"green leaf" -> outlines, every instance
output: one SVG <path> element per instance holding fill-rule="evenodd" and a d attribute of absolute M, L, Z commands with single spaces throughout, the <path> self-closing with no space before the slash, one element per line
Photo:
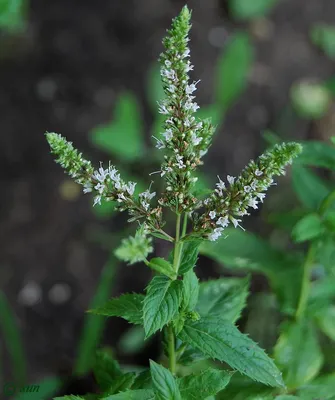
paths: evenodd
<path fill-rule="evenodd" d="M 229 0 L 229 5 L 232 15 L 235 19 L 242 20 L 246 20 L 255 18 L 263 16 L 269 12 L 278 2 L 278 0 Z"/>
<path fill-rule="evenodd" d="M 281 374 L 273 362 L 258 345 L 245 335 L 242 334 L 233 324 L 228 321 L 218 317 L 213 317 L 203 317 L 200 321 L 192 322 L 186 322 L 184 327 L 179 336 L 181 340 L 189 345 L 198 349 L 208 356 L 219 360 L 225 362 L 235 369 L 246 375 L 253 380 L 261 382 L 267 385 L 278 387 L 284 386 Z"/>
<path fill-rule="evenodd" d="M 171 263 L 162 258 L 157 258 L 150 259 L 148 266 L 154 270 L 162 274 L 163 274 L 172 279 L 175 279 L 177 274 L 173 267 Z"/>
<path fill-rule="evenodd" d="M 132 389 L 150 389 L 152 388 L 152 384 L 151 373 L 149 369 L 146 370 L 141 372 L 137 375 L 137 376 L 132 386 Z"/>
<path fill-rule="evenodd" d="M 275 399 L 278 400 L 290 400 L 299 399 L 301 398 L 296 396 L 290 395 L 279 395 L 281 396 L 276 396 Z"/>
<path fill-rule="evenodd" d="M 317 376 L 323 363 L 323 358 L 316 334 L 310 323 L 302 322 L 297 322 L 287 323 L 283 325 L 281 334 L 275 348 L 274 354 L 276 362 L 283 372 L 284 379 L 286 384 L 289 389 L 295 389 L 310 381 Z"/>
<path fill-rule="evenodd" d="M 324 224 L 329 231 L 333 233 L 334 231 L 335 233 L 335 211 L 328 211 L 324 217 Z"/>
<path fill-rule="evenodd" d="M 291 232 L 293 228 L 298 222 L 301 219 L 306 215 L 306 210 L 302 209 L 299 206 L 299 209 L 295 209 L 282 212 L 271 212 L 267 219 L 269 223 L 273 224 L 274 225 L 291 233 Z"/>
<path fill-rule="evenodd" d="M 130 388 L 133 384 L 135 380 L 136 376 L 136 373 L 132 372 L 127 372 L 129 373 L 125 373 L 120 376 L 113 379 L 111 384 L 106 392 L 111 395 L 114 394 L 125 391 Z"/>
<path fill-rule="evenodd" d="M 200 248 L 200 253 L 213 259 L 226 268 L 236 268 L 248 271 L 252 271 L 264 273 L 268 278 L 273 289 L 276 293 L 281 306 L 282 311 L 289 314 L 294 313 L 298 296 L 296 287 L 300 284 L 302 269 L 296 266 L 301 265 L 303 259 L 299 253 L 292 252 L 288 253 L 274 249 L 270 244 L 264 240 L 251 233 L 237 229 L 227 228 L 225 230 L 226 238 L 221 239 L 216 242 L 203 242 Z"/>
<path fill-rule="evenodd" d="M 225 388 L 228 384 L 233 373 L 227 371 L 210 368 L 203 371 L 198 374 L 192 374 L 178 379 L 178 384 L 182 398 L 186 400 L 201 400 L 216 394 Z"/>
<path fill-rule="evenodd" d="M 183 282 L 183 289 L 182 308 L 183 310 L 192 311 L 193 311 L 196 305 L 198 300 L 199 288 L 199 283 L 196 275 L 193 270 L 189 270 L 185 275 L 184 273 Z"/>
<path fill-rule="evenodd" d="M 330 58 L 335 60 L 335 26 L 330 25 L 323 23 L 318 23 L 313 26 L 310 33 L 311 39 L 314 44 L 323 50 L 326 55 Z"/>
<path fill-rule="evenodd" d="M 176 316 L 181 300 L 181 291 L 182 281 L 173 281 L 165 276 L 155 276 L 152 280 L 147 288 L 147 294 L 144 300 L 143 307 L 143 319 L 146 338 L 153 334 L 158 330 L 161 329 Z"/>
<path fill-rule="evenodd" d="M 109 300 L 103 305 L 90 311 L 90 312 L 98 315 L 102 315 L 110 317 L 116 316 L 117 317 L 121 317 L 125 319 L 129 322 L 135 324 L 142 324 L 142 304 L 144 299 L 144 295 L 140 294 L 132 293 L 134 294 L 123 294 L 118 298 L 114 298 Z"/>
<path fill-rule="evenodd" d="M 0 328 L 1 336 L 4 340 L 11 361 L 12 371 L 15 383 L 16 384 L 21 386 L 26 383 L 27 372 L 25 352 L 19 329 L 16 321 L 16 317 L 7 300 L 4 293 L 0 290 Z"/>
<path fill-rule="evenodd" d="M 320 141 L 306 141 L 301 143 L 303 146 L 303 151 L 295 161 L 295 164 L 299 164 L 309 166 L 325 168 L 335 170 L 335 147 L 328 144 Z"/>
<path fill-rule="evenodd" d="M 167 369 L 151 360 L 150 361 L 150 365 L 151 375 L 157 400 L 181 400 L 181 395 L 176 381 L 171 372 Z"/>
<path fill-rule="evenodd" d="M 219 316 L 234 323 L 239 318 L 244 307 L 245 307 L 248 294 L 249 279 L 222 278 L 217 280 L 212 280 L 200 283 L 199 298 L 196 310 L 198 311 L 201 316 Z"/>
<path fill-rule="evenodd" d="M 97 382 L 100 388 L 104 391 L 108 391 L 115 381 L 123 375 L 120 367 L 117 361 L 113 357 L 111 351 L 105 350 L 100 350 L 96 352 L 96 359 L 93 368 L 94 375 Z"/>
<path fill-rule="evenodd" d="M 135 97 L 132 93 L 123 93 L 120 96 L 115 107 L 114 114 L 114 118 L 112 122 L 106 125 L 94 128 L 91 134 L 91 139 L 94 145 L 101 149 L 118 158 L 128 162 L 133 162 L 143 157 L 145 152 L 144 141 L 142 135 L 142 122 L 137 101 Z"/>
<path fill-rule="evenodd" d="M 294 227 L 292 231 L 292 238 L 296 243 L 300 243 L 305 241 L 314 239 L 320 236 L 324 233 L 324 228 L 320 216 L 316 213 L 311 213 L 301 218 L 298 222 Z"/>
<path fill-rule="evenodd" d="M 183 275 L 184 274 L 189 271 L 189 270 L 194 268 L 198 259 L 199 247 L 202 241 L 198 240 L 193 240 L 188 242 L 184 243 L 183 248 L 181 259 L 181 260 L 178 273 Z"/>
<path fill-rule="evenodd" d="M 235 103 L 247 86 L 247 78 L 253 62 L 254 56 L 254 52 L 249 40 L 247 33 L 237 32 L 232 38 L 225 48 L 225 50 L 218 60 L 215 74 L 216 78 L 215 82 L 217 83 L 215 93 L 216 103 L 222 107 L 223 111 L 225 111 Z"/>
<path fill-rule="evenodd" d="M 101 400 L 157 400 L 153 391 L 149 389 L 140 389 L 138 390 L 129 390 L 125 392 L 116 394 L 109 396 L 101 398 Z"/>
<path fill-rule="evenodd" d="M 28 2 L 24 0 L 0 0 L 0 27 L 6 29 L 10 32 L 21 31 L 26 27 L 27 16 L 28 6 Z"/>
<path fill-rule="evenodd" d="M 322 309 L 317 312 L 316 317 L 317 323 L 319 327 L 323 332 L 325 334 L 330 338 L 335 341 L 335 306 L 333 305 L 329 305 L 329 306 Z"/>
<path fill-rule="evenodd" d="M 298 389 L 297 394 L 304 400 L 313 400 L 317 399 L 328 400 L 334 400 L 335 375 L 334 373 L 330 375 L 320 377 L 305 385 Z"/>
<path fill-rule="evenodd" d="M 324 182 L 314 173 L 308 169 L 299 165 L 292 165 L 292 182 L 293 188 L 298 198 L 302 204 L 306 207 L 310 209 L 316 210 L 319 206 L 322 201 L 330 192 L 328 188 Z"/>
<path fill-rule="evenodd" d="M 95 359 L 95 354 L 106 322 L 106 318 L 97 315 L 87 314 L 84 321 L 84 326 L 81 332 L 77 352 L 77 358 L 75 362 L 74 371 L 74 375 L 84 375 L 90 370 Z M 109 298 L 112 285 L 116 270 L 116 264 L 114 256 L 111 256 L 102 270 L 96 292 L 90 304 L 90 308 L 95 308 L 100 306 Z"/>
<path fill-rule="evenodd" d="M 53 400 L 85 400 L 84 397 L 73 395 L 67 395 L 65 396 L 53 398 Z"/>
<path fill-rule="evenodd" d="M 157 102 L 165 98 L 165 94 L 163 88 L 161 80 L 160 71 L 160 67 L 159 63 L 154 63 L 149 69 L 147 80 L 147 95 L 148 101 L 152 111 L 156 116 L 157 112 Z"/>

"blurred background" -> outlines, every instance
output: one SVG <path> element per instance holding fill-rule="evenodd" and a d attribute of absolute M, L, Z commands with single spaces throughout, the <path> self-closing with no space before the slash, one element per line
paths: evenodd
<path fill-rule="evenodd" d="M 51 155 L 44 135 L 45 131 L 61 133 L 97 165 L 110 159 L 123 173 L 147 187 L 152 178 L 147 174 L 158 169 L 159 159 L 151 136 L 159 133 L 160 118 L 155 103 L 162 95 L 156 61 L 162 49 L 161 40 L 174 17 L 185 3 L 179 0 L 0 0 L 0 173 L 1 187 L 0 210 L 0 235 L 1 343 L 0 382 L 37 382 L 47 378 L 56 389 L 60 378 L 67 378 L 61 392 L 83 393 L 94 390 L 94 382 L 90 375 L 90 356 L 99 343 L 112 347 L 123 364 L 147 366 L 147 359 L 157 357 L 160 350 L 156 339 L 143 345 L 141 331 L 131 330 L 126 322 L 115 318 L 107 320 L 85 314 L 87 309 L 123 292 L 143 291 L 151 273 L 141 265 L 127 266 L 116 259 L 111 251 L 120 244 L 122 238 L 134 232 L 135 226 L 126 225 L 126 215 L 115 215 L 108 203 L 92 208 L 92 198 L 66 177 Z M 203 116 L 211 116 L 219 128 L 201 171 L 201 185 L 213 185 L 217 176 L 236 175 L 251 158 L 255 158 L 272 142 L 289 139 L 326 141 L 335 134 L 334 94 L 335 90 L 335 2 L 331 0 L 196 0 L 187 2 L 192 11 L 191 56 L 195 69 L 192 79 L 201 79 L 197 93 Z M 274 209 L 289 209 L 298 203 L 288 176 L 269 192 L 269 202 L 243 225 L 251 231 L 267 237 L 284 248 L 288 241 L 269 225 L 266 216 Z M 201 255 L 197 271 L 203 280 L 230 273 Z M 256 274 L 252 280 L 252 293 L 267 291 L 267 280 Z M 158 240 L 155 254 L 166 255 L 170 247 Z M 69 379 L 74 370 L 77 378 Z"/>

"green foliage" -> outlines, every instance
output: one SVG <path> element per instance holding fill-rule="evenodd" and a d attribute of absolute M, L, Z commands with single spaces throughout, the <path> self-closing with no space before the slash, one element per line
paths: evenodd
<path fill-rule="evenodd" d="M 199 248 L 201 241 L 199 240 L 193 240 L 189 242 L 184 243 L 180 264 L 178 272 L 181 274 L 184 274 L 195 267 L 196 263 L 198 259 Z"/>
<path fill-rule="evenodd" d="M 7 299 L 2 291 L 0 291 L 0 329 L 1 335 L 6 344 L 11 362 L 13 374 L 15 380 L 15 384 L 20 385 L 24 385 L 26 382 L 27 370 L 25 354 L 21 337 L 16 321 L 16 317 L 7 300 Z"/>
<path fill-rule="evenodd" d="M 269 12 L 278 2 L 278 0 L 255 0 L 251 1 L 247 0 L 229 0 L 229 6 L 233 17 L 239 20 L 246 20 L 262 16 Z"/>
<path fill-rule="evenodd" d="M 4 29 L 12 33 L 23 31 L 26 27 L 28 2 L 27 0 L 0 0 L 0 28 Z"/>
<path fill-rule="evenodd" d="M 114 316 L 121 317 L 125 319 L 129 322 L 135 324 L 142 324 L 142 304 L 145 297 L 141 294 L 137 294 L 123 294 L 118 298 L 110 299 L 103 305 L 94 309 L 90 310 L 90 312 L 98 315 L 102 315 L 111 317 Z"/>
<path fill-rule="evenodd" d="M 293 228 L 292 233 L 292 237 L 294 241 L 298 243 L 317 238 L 317 237 L 321 236 L 324 231 L 324 228 L 320 216 L 316 213 L 310 213 L 299 220 L 297 224 Z"/>
<path fill-rule="evenodd" d="M 164 275 L 165 275 L 171 279 L 176 279 L 176 272 L 173 267 L 172 264 L 162 258 L 154 258 L 149 261 L 148 266 L 154 270 Z"/>
<path fill-rule="evenodd" d="M 245 335 L 244 335 L 230 322 L 222 318 L 214 317 L 209 317 L 204 317 L 199 321 L 186 323 L 179 336 L 181 340 L 189 345 L 198 349 L 210 357 L 225 362 L 250 378 L 268 385 L 278 387 L 285 386 L 280 373 L 273 362 L 258 345 Z"/>
<path fill-rule="evenodd" d="M 143 304 L 143 321 L 146 337 L 148 337 L 160 329 L 161 329 L 176 316 L 182 297 L 181 293 L 182 283 L 181 281 L 172 280 L 165 276 L 155 276 L 152 280 L 147 288 L 147 292 Z"/>
<path fill-rule="evenodd" d="M 275 359 L 278 365 L 284 373 L 284 380 L 289 389 L 295 389 L 307 383 L 316 377 L 322 366 L 323 358 L 314 327 L 309 323 L 302 321 L 285 323 L 281 330 L 282 331 L 275 349 Z"/>
<path fill-rule="evenodd" d="M 178 384 L 182 399 L 189 400 L 202 400 L 214 395 L 223 390 L 228 384 L 232 375 L 230 372 L 216 369 L 212 368 L 208 368 L 208 369 L 201 371 L 200 374 L 191 374 L 182 378 L 178 378 Z"/>
<path fill-rule="evenodd" d="M 236 322 L 245 306 L 248 293 L 249 280 L 245 279 L 227 279 L 223 278 L 216 280 L 212 280 L 200 283 L 199 298 L 197 308 L 197 310 L 201 316 L 208 316 L 208 315 L 221 317 L 231 322 Z"/>
<path fill-rule="evenodd" d="M 250 44 L 248 36 L 245 33 L 239 32 L 232 37 L 224 52 L 219 59 L 216 69 L 216 83 L 215 96 L 216 102 L 224 112 L 235 103 L 238 98 L 245 89 L 247 85 L 247 78 L 254 58 L 253 49 Z"/>
<path fill-rule="evenodd" d="M 335 27 L 324 23 L 318 23 L 311 28 L 310 35 L 311 39 L 314 44 L 322 50 L 323 50 L 326 55 L 330 58 L 334 60 L 335 58 Z"/>
<path fill-rule="evenodd" d="M 196 305 L 198 300 L 199 290 L 199 283 L 196 274 L 192 271 L 194 270 L 189 270 L 188 272 L 184 274 L 183 281 L 182 307 L 183 310 L 192 311 L 193 311 Z"/>
<path fill-rule="evenodd" d="M 155 392 L 155 398 L 158 400 L 181 400 L 182 398 L 176 381 L 171 372 L 167 369 L 151 360 L 150 361 L 150 365 L 151 375 Z"/>
<path fill-rule="evenodd" d="M 123 93 L 119 98 L 114 110 L 115 114 L 115 117 L 112 122 L 104 126 L 95 128 L 92 132 L 91 139 L 94 144 L 101 149 L 127 162 L 138 160 L 144 155 L 144 146 L 142 138 L 142 123 L 137 102 L 133 94 L 129 93 Z"/>

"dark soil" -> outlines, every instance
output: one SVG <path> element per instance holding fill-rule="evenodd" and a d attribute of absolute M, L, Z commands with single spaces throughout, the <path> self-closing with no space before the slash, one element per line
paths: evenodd
<path fill-rule="evenodd" d="M 46 130 L 62 133 L 94 161 L 106 160 L 107 156 L 95 150 L 89 142 L 88 133 L 94 126 L 110 121 L 118 93 L 124 89 L 134 91 L 140 100 L 148 129 L 152 119 L 145 96 L 145 77 L 149 66 L 161 52 L 161 39 L 173 16 L 177 14 L 184 1 L 152 0 L 71 0 L 31 0 L 28 31 L 21 37 L 11 38 L 4 34 L 0 38 L 2 49 L 0 55 L 0 177 L 1 181 L 0 224 L 0 283 L 16 313 L 26 347 L 30 381 L 36 381 L 45 376 L 71 370 L 82 321 L 108 253 L 101 245 L 91 240 L 92 233 L 107 228 L 117 230 L 124 219 L 117 219 L 113 225 L 98 221 L 92 212 L 90 196 L 78 196 L 69 201 L 60 195 L 60 186 L 65 178 L 61 168 L 54 163 L 43 135 Z M 314 126 L 295 117 L 292 112 L 284 113 L 290 86 L 296 79 L 309 78 L 326 79 L 334 72 L 334 64 L 309 43 L 308 30 L 312 24 L 321 21 L 335 23 L 335 2 L 331 0 L 282 0 L 269 19 L 252 24 L 237 24 L 231 21 L 225 1 L 196 0 L 187 2 L 193 10 L 192 52 L 197 76 L 202 81 L 199 87 L 199 104 L 209 104 L 212 98 L 213 68 L 216 58 L 232 32 L 241 27 L 252 32 L 257 55 L 247 91 L 229 113 L 207 159 L 207 170 L 214 174 L 237 173 L 249 159 L 257 156 L 263 147 L 260 131 L 266 128 L 279 129 L 283 137 L 298 138 L 320 137 L 320 131 Z M 147 276 L 135 267 L 119 270 L 112 294 L 144 289 Z M 109 320 L 104 343 L 114 345 L 127 325 L 117 320 Z M 153 346 L 150 354 L 153 359 L 158 353 Z M 51 295 L 56 292 L 58 297 L 65 299 L 62 303 Z M 141 362 L 148 357 L 147 353 L 144 358 L 127 361 Z M 257 221 L 253 230 L 262 228 Z M 6 380 L 11 379 L 6 366 Z"/>

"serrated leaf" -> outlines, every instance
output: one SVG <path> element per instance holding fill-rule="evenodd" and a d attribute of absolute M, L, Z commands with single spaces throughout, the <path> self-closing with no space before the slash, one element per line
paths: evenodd
<path fill-rule="evenodd" d="M 188 346 L 184 352 L 182 354 L 178 360 L 178 364 L 185 365 L 185 366 L 190 365 L 199 361 L 208 359 L 209 357 L 199 350 L 192 347 Z"/>
<path fill-rule="evenodd" d="M 302 321 L 300 322 L 285 323 L 282 328 L 282 332 L 275 347 L 274 356 L 277 364 L 283 372 L 284 379 L 286 384 L 289 389 L 295 389 L 310 381 L 316 377 L 323 363 L 323 357 L 314 328 L 307 322 Z"/>
<path fill-rule="evenodd" d="M 316 213 L 310 213 L 299 220 L 297 224 L 293 227 L 292 234 L 292 238 L 296 243 L 300 243 L 305 241 L 314 239 L 322 235 L 324 228 L 320 216 Z"/>
<path fill-rule="evenodd" d="M 330 338 L 335 341 L 335 307 L 334 305 L 330 305 L 327 307 L 325 307 L 319 310 L 316 314 L 316 320 L 319 327 L 325 335 L 326 335 Z"/>
<path fill-rule="evenodd" d="M 93 367 L 94 376 L 99 386 L 103 391 L 107 391 L 113 385 L 114 381 L 121 377 L 123 374 L 119 365 L 117 361 L 113 357 L 110 351 L 105 349 L 97 351 L 95 363 Z"/>
<path fill-rule="evenodd" d="M 101 398 L 101 400 L 156 400 L 155 394 L 154 394 L 153 390 L 147 389 L 141 389 L 137 390 L 129 390 L 125 392 Z"/>
<path fill-rule="evenodd" d="M 327 168 L 333 170 L 335 169 L 335 147 L 328 144 L 320 141 L 307 141 L 301 143 L 303 146 L 303 151 L 295 161 L 295 164 L 299 164 L 303 165 L 323 168 Z"/>
<path fill-rule="evenodd" d="M 252 379 L 274 387 L 280 387 L 284 386 L 281 374 L 273 362 L 258 345 L 245 335 L 244 335 L 230 322 L 221 318 L 208 316 L 210 317 L 203 317 L 200 321 L 192 322 L 186 322 L 184 327 L 179 336 L 181 340 L 189 345 L 198 349 L 208 356 L 219 360 L 225 362 L 235 369 L 246 375 Z"/>
<path fill-rule="evenodd" d="M 113 379 L 112 383 L 106 391 L 109 395 L 116 394 L 120 392 L 123 392 L 130 388 L 134 382 L 136 377 L 136 373 L 132 372 L 127 372 L 129 373 L 125 373 L 114 379 Z"/>
<path fill-rule="evenodd" d="M 173 267 L 173 265 L 164 259 L 162 258 L 157 257 L 150 260 L 148 266 L 154 270 L 162 274 L 163 274 L 172 279 L 176 279 L 176 272 Z"/>
<path fill-rule="evenodd" d="M 131 388 L 134 390 L 135 389 L 150 389 L 152 388 L 152 384 L 151 373 L 149 369 L 144 371 L 143 371 L 138 374 Z"/>
<path fill-rule="evenodd" d="M 255 18 L 263 16 L 267 14 L 278 2 L 278 0 L 229 0 L 229 5 L 232 15 L 235 19 L 242 20 L 246 20 Z"/>
<path fill-rule="evenodd" d="M 144 141 L 142 135 L 142 122 L 137 101 L 134 95 L 130 92 L 121 94 L 115 106 L 114 114 L 114 118 L 112 122 L 106 125 L 94 128 L 91 135 L 92 142 L 101 149 L 125 161 L 135 161 L 143 157 L 145 151 L 144 146 Z"/>
<path fill-rule="evenodd" d="M 292 182 L 293 188 L 298 198 L 303 205 L 309 209 L 316 210 L 319 206 L 322 201 L 329 193 L 329 189 L 325 183 L 314 173 L 308 169 L 302 166 L 298 165 L 292 165 Z"/>
<path fill-rule="evenodd" d="M 182 282 L 180 281 L 172 280 L 165 276 L 155 276 L 150 283 L 147 289 L 147 293 L 143 303 L 143 320 L 146 337 L 148 337 L 160 329 L 161 329 L 176 316 L 181 300 L 181 290 Z"/>
<path fill-rule="evenodd" d="M 121 317 L 125 319 L 129 322 L 135 324 L 142 324 L 142 304 L 144 299 L 144 295 L 140 294 L 132 293 L 134 294 L 124 294 L 117 298 L 110 299 L 109 301 L 102 306 L 89 311 L 95 314 L 102 315 L 110 317 Z"/>
<path fill-rule="evenodd" d="M 182 309 L 185 310 L 189 311 L 193 311 L 196 305 L 198 300 L 199 290 L 199 283 L 196 275 L 193 270 L 189 270 L 183 277 L 183 284 L 182 305 Z"/>
<path fill-rule="evenodd" d="M 200 247 L 200 253 L 213 259 L 226 268 L 236 268 L 248 271 L 260 272 L 266 275 L 273 289 L 276 293 L 281 306 L 282 311 L 289 314 L 294 313 L 298 296 L 296 288 L 300 283 L 301 279 L 302 269 L 296 266 L 302 265 L 303 258 L 301 254 L 293 252 L 289 253 L 275 249 L 266 241 L 251 233 L 236 229 L 230 228 L 226 228 L 224 233 L 228 236 L 215 242 L 206 241 L 202 243 Z"/>
<path fill-rule="evenodd" d="M 227 371 L 210 368 L 203 371 L 198 374 L 192 374 L 178 379 L 178 384 L 182 398 L 186 400 L 198 400 L 207 399 L 208 397 L 216 394 L 225 388 L 228 384 L 233 373 Z"/>
<path fill-rule="evenodd" d="M 216 72 L 215 71 L 217 86 L 216 84 L 215 97 L 216 103 L 221 106 L 223 111 L 226 111 L 240 96 L 247 86 L 247 78 L 253 62 L 254 56 L 254 52 L 247 34 L 239 32 L 234 35 L 226 46 L 217 63 Z"/>
<path fill-rule="evenodd" d="M 191 269 L 195 267 L 198 258 L 199 248 L 201 241 L 199 240 L 193 240 L 188 242 L 184 243 L 183 248 L 180 264 L 178 272 L 180 274 L 184 274 Z"/>
<path fill-rule="evenodd" d="M 176 381 L 174 377 L 170 371 L 159 364 L 155 363 L 154 361 L 150 360 L 150 368 L 153 385 L 157 400 L 181 400 L 181 395 Z"/>
<path fill-rule="evenodd" d="M 222 278 L 217 280 L 212 280 L 200 283 L 199 298 L 196 310 L 198 311 L 201 316 L 219 316 L 234 323 L 240 316 L 242 311 L 246 304 L 248 293 L 249 280 L 247 279 Z"/>
<path fill-rule="evenodd" d="M 335 390 L 334 392 L 335 382 L 335 373 L 330 375 L 322 376 L 305 385 L 298 389 L 297 394 L 304 400 L 313 400 L 317 399 L 328 400 L 334 400 L 335 396 L 334 397 Z"/>

